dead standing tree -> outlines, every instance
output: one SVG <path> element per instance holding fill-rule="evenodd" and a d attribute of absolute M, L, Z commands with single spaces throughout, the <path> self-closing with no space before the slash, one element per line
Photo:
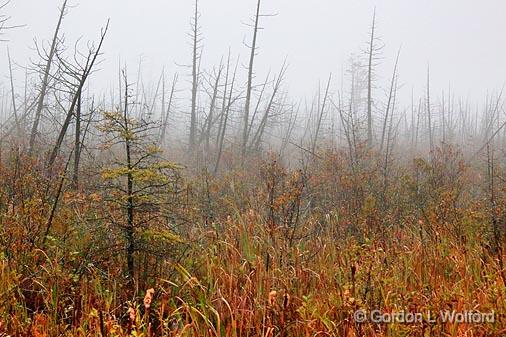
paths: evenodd
<path fill-rule="evenodd" d="M 176 73 L 173 78 L 169 99 L 166 109 L 165 107 L 165 103 L 162 104 L 162 117 L 161 128 L 160 132 L 159 145 L 162 146 L 165 140 L 167 130 L 169 121 L 169 118 L 174 107 L 175 96 L 178 79 L 178 74 Z"/>
<path fill-rule="evenodd" d="M 268 124 L 268 120 L 272 117 L 276 105 L 279 105 L 277 101 L 278 101 L 279 91 L 280 91 L 282 82 L 283 82 L 287 67 L 285 61 L 276 80 L 275 79 L 274 84 L 273 91 L 264 112 L 263 116 L 251 142 L 250 150 L 258 151 L 266 129 Z"/>
<path fill-rule="evenodd" d="M 209 111 L 205 120 L 199 140 L 199 145 L 204 141 L 204 150 L 205 156 L 209 156 L 210 146 L 210 140 L 213 126 L 216 121 L 215 117 L 215 113 L 218 97 L 219 86 L 224 66 L 222 62 L 220 62 L 220 66 L 208 80 L 210 88 L 208 94 L 210 98 L 210 102 Z"/>
<path fill-rule="evenodd" d="M 230 89 L 228 95 L 227 103 L 223 105 L 223 109 L 222 114 L 224 117 L 219 129 L 220 129 L 217 140 L 217 151 L 218 151 L 215 165 L 214 170 L 214 175 L 218 172 L 223 152 L 224 144 L 225 137 L 227 129 L 227 125 L 231 111 L 232 106 L 235 102 L 242 94 L 238 94 L 237 96 L 233 97 L 238 65 L 239 63 L 239 59 L 238 57 L 231 80 Z M 230 64 L 230 56 L 227 62 L 227 80 L 228 76 Z M 226 98 L 226 91 L 224 96 Z"/>
<path fill-rule="evenodd" d="M 191 106 L 190 125 L 189 146 L 190 154 L 192 154 L 195 149 L 197 141 L 197 98 L 200 75 L 199 65 L 201 58 L 201 45 L 202 39 L 201 32 L 201 28 L 199 24 L 200 15 L 198 9 L 198 0 L 195 1 L 194 15 L 191 24 L 192 53 L 192 75 Z"/>
<path fill-rule="evenodd" d="M 250 123 L 253 123 L 255 121 L 250 121 L 250 114 L 251 104 L 253 93 L 253 86 L 255 58 L 257 54 L 258 46 L 257 47 L 258 32 L 262 29 L 259 25 L 261 17 L 274 16 L 272 15 L 264 14 L 260 14 L 261 6 L 261 0 L 257 0 L 256 12 L 251 26 L 253 29 L 253 34 L 252 39 L 251 46 L 247 46 L 250 48 L 250 54 L 248 66 L 248 70 L 246 90 L 246 95 L 243 118 L 242 126 L 241 153 L 242 157 L 245 157 L 248 147 L 249 136 L 250 130 Z"/>
<path fill-rule="evenodd" d="M 63 4 L 60 10 L 60 14 L 51 45 L 44 70 L 43 71 L 43 77 L 41 85 L 40 91 L 37 102 L 37 106 L 31 132 L 29 144 L 29 154 L 31 155 L 33 152 L 38 131 L 41 117 L 44 106 L 45 99 L 49 83 L 51 67 L 53 63 L 53 60 L 57 50 L 57 46 L 59 42 L 59 38 L 60 30 L 63 19 L 66 14 L 67 4 L 68 0 L 64 0 Z"/>
<path fill-rule="evenodd" d="M 377 45 L 378 38 L 376 36 L 376 10 L 374 9 L 370 38 L 368 46 L 367 55 L 368 59 L 367 72 L 367 140 L 369 148 L 373 145 L 373 97 L 372 93 L 374 78 L 374 69 L 376 65 L 374 62 L 377 58 L 379 53 L 383 47 Z"/>
<path fill-rule="evenodd" d="M 13 77 L 12 66 L 11 58 L 9 48 L 7 48 L 9 71 L 10 85 L 11 89 L 12 111 L 14 117 L 15 123 L 15 128 L 18 132 L 19 136 L 20 128 L 20 123 L 17 109 L 16 102 Z M 7 24 L 10 19 L 10 17 L 3 14 L 1 14 L 5 8 L 10 2 L 10 0 L 0 4 L 0 42 L 5 42 L 6 40 L 1 38 L 5 30 L 16 28 L 21 26 L 13 26 Z"/>
<path fill-rule="evenodd" d="M 394 86 L 396 82 L 397 78 L 397 73 L 398 63 L 400 52 L 400 48 L 399 50 L 396 59 L 393 72 L 391 81 L 389 95 L 386 110 L 385 117 L 383 123 L 381 140 L 380 147 L 380 153 L 383 149 L 385 140 L 385 136 L 387 127 L 387 123 L 389 118 L 389 114 L 394 111 L 391 111 L 393 95 L 394 91 Z"/>
<path fill-rule="evenodd" d="M 329 92 L 332 79 L 332 74 L 330 74 L 328 79 L 323 98 L 323 101 L 321 101 L 320 89 L 319 87 L 318 102 L 318 112 L 316 128 L 314 138 L 312 141 L 311 153 L 316 154 L 318 140 L 322 124 L 323 117 L 325 113 L 329 97 Z"/>
<path fill-rule="evenodd" d="M 255 121 L 260 109 L 260 106 L 263 100 L 264 96 L 266 92 L 267 85 L 269 82 L 270 72 L 266 77 L 264 83 L 260 86 L 261 88 L 259 92 L 255 109 L 251 118 L 251 122 L 249 123 L 247 139 L 249 139 L 253 127 L 254 121 Z"/>
<path fill-rule="evenodd" d="M 83 65 L 78 64 L 74 65 L 60 58 L 59 59 L 66 71 L 75 81 L 74 85 L 75 89 L 71 103 L 59 133 L 58 137 L 49 157 L 47 164 L 48 172 L 51 169 L 56 159 L 73 116 L 75 116 L 75 110 L 79 101 L 85 84 L 93 70 L 98 58 L 101 53 L 101 49 L 107 33 L 109 25 L 109 20 L 105 27 L 101 31 L 100 41 L 97 47 L 93 46 L 89 46 L 87 54 L 82 54 L 85 60 Z"/>
<path fill-rule="evenodd" d="M 243 130 L 241 152 L 243 157 L 245 156 L 248 139 L 249 122 L 250 104 L 251 104 L 254 68 L 254 63 L 256 54 L 257 44 L 257 39 L 259 28 L 260 11 L 261 5 L 261 0 L 257 0 L 257 5 L 256 12 L 254 20 L 253 33 L 252 44 L 250 48 L 250 56 L 248 68 L 248 75 L 246 93 L 246 97 L 243 120 Z"/>
<path fill-rule="evenodd" d="M 434 149 L 433 137 L 432 122 L 431 100 L 430 99 L 430 69 L 428 66 L 427 71 L 427 78 L 426 99 L 426 108 L 427 114 L 428 130 L 429 138 L 430 152 L 432 153 Z"/>
<path fill-rule="evenodd" d="M 225 74 L 225 81 L 223 90 L 222 103 L 221 110 L 219 120 L 219 124 L 216 139 L 216 146 L 214 147 L 218 148 L 219 143 L 224 122 L 225 114 L 227 103 L 228 88 L 230 83 L 229 84 L 230 70 L 230 53 L 231 55 L 230 49 L 229 49 Z"/>
<path fill-rule="evenodd" d="M 15 121 L 15 126 L 17 130 L 18 134 L 18 137 L 20 134 L 20 124 L 17 110 L 16 101 L 16 97 L 13 78 L 12 65 L 9 49 L 7 49 L 9 68 L 9 73 L 11 90 L 12 108 Z"/>
<path fill-rule="evenodd" d="M 83 129 L 81 124 L 83 120 L 81 96 L 80 96 L 77 104 L 76 111 L 76 115 L 74 147 L 74 158 L 72 180 L 72 185 L 76 190 L 79 186 L 79 178 L 80 166 L 82 150 L 83 150 L 87 134 L 90 127 L 91 122 L 96 111 L 94 106 L 94 102 L 92 101 L 85 127 Z"/>

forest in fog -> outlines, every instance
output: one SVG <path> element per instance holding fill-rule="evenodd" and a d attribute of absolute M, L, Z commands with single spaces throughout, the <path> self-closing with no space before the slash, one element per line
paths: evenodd
<path fill-rule="evenodd" d="M 0 52 L 5 54 L 0 83 L 0 336 L 264 336 L 506 336 L 506 111 L 504 87 L 489 88 L 487 83 L 474 83 L 486 91 L 485 95 L 461 95 L 448 78 L 442 88 L 429 60 L 419 65 L 424 75 L 415 85 L 403 79 L 402 60 L 413 58 L 400 45 L 387 51 L 388 37 L 383 34 L 381 8 L 370 6 L 358 50 L 351 50 L 340 72 L 331 69 L 317 82 L 292 83 L 290 57 L 258 61 L 265 52 L 262 44 L 280 13 L 266 11 L 263 0 L 248 2 L 250 18 L 236 18 L 248 31 L 239 51 L 228 47 L 215 65 L 206 60 L 206 29 L 200 0 L 193 0 L 186 31 L 171 32 L 185 37 L 186 44 L 170 47 L 185 51 L 187 59 L 171 68 L 158 68 L 155 76 L 147 76 L 142 59 L 134 66 L 121 60 L 106 63 L 114 14 L 95 33 L 95 39 L 75 38 L 65 32 L 72 24 L 70 13 L 80 11 L 77 1 L 60 0 L 44 23 L 51 27 L 51 36 L 38 36 L 26 50 L 30 60 L 24 65 L 13 57 L 14 33 L 30 25 L 9 14 L 18 1 L 0 1 Z M 105 72 L 112 80 L 106 83 L 100 75 Z M 316 67 L 316 57 L 305 68 Z"/>

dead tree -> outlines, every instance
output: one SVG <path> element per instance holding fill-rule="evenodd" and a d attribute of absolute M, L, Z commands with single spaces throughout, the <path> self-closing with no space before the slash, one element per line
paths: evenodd
<path fill-rule="evenodd" d="M 225 135 L 226 135 L 227 125 L 232 106 L 236 100 L 241 96 L 237 95 L 235 99 L 233 99 L 234 89 L 236 78 L 237 70 L 239 62 L 238 58 L 232 77 L 230 90 L 228 96 L 228 98 L 224 113 L 223 125 L 220 127 L 221 133 L 219 136 L 218 147 L 218 151 L 215 165 L 214 170 L 214 174 L 217 174 L 219 167 L 223 151 Z"/>
<path fill-rule="evenodd" d="M 76 109 L 75 137 L 74 144 L 74 164 L 73 168 L 72 185 L 76 190 L 79 186 L 79 171 L 82 151 L 84 146 L 86 137 L 92 120 L 94 115 L 96 111 L 94 106 L 94 102 L 92 100 L 91 106 L 86 123 L 84 130 L 81 124 L 83 121 L 81 96 L 79 98 Z"/>
<path fill-rule="evenodd" d="M 220 119 L 216 139 L 216 146 L 214 147 L 218 148 L 222 130 L 227 104 L 227 100 L 228 90 L 230 71 L 230 48 L 229 50 L 227 60 L 224 88 L 223 90 L 222 103 L 220 115 Z"/>
<path fill-rule="evenodd" d="M 161 134 L 160 132 L 159 144 L 161 145 L 164 143 L 166 135 L 166 131 L 168 126 L 169 117 L 172 111 L 173 106 L 174 104 L 176 87 L 178 80 L 178 74 L 175 74 L 172 83 L 171 91 L 170 92 L 168 104 L 166 110 L 165 108 L 165 104 L 162 104 L 162 113 L 163 113 L 162 117 Z"/>
<path fill-rule="evenodd" d="M 74 158 L 74 165 L 73 178 L 72 182 L 74 187 L 77 188 L 78 187 L 79 167 L 81 148 L 81 119 L 82 97 L 82 93 L 80 93 L 78 97 L 77 103 L 75 111 L 75 118 L 76 120 L 75 125 L 75 129 Z"/>
<path fill-rule="evenodd" d="M 376 10 L 374 9 L 370 38 L 368 49 L 367 86 L 367 137 L 368 147 L 372 146 L 373 140 L 373 121 L 372 110 L 373 104 L 372 91 L 374 72 L 374 65 L 373 63 L 377 54 L 381 48 L 377 46 L 375 42 L 376 40 L 375 32 L 376 26 Z"/>
<path fill-rule="evenodd" d="M 141 82 L 142 94 L 143 99 L 142 100 L 142 105 L 148 109 L 142 109 L 139 117 L 144 118 L 152 119 L 157 105 L 157 99 L 159 95 L 160 91 L 162 91 L 162 106 L 164 103 L 164 92 L 163 94 L 164 88 L 164 71 L 162 71 L 156 86 L 153 96 L 151 100 L 148 97 L 148 93 L 146 92 L 146 88 L 144 82 Z"/>
<path fill-rule="evenodd" d="M 348 152 L 351 170 L 353 173 L 355 164 L 354 156 L 355 150 L 354 145 L 352 139 L 351 121 L 348 120 L 343 111 L 341 95 L 338 96 L 339 100 L 337 105 L 333 100 L 330 100 L 331 103 L 337 111 L 339 116 L 340 121 L 346 140 L 348 148 Z"/>
<path fill-rule="evenodd" d="M 72 152 L 68 158 L 65 165 L 64 169 L 61 175 L 56 193 L 51 209 L 49 217 L 46 223 L 46 227 L 44 233 L 42 237 L 42 247 L 44 247 L 46 243 L 49 234 L 51 230 L 53 225 L 53 221 L 57 210 L 58 204 L 62 194 L 64 185 L 66 178 L 67 170 L 72 156 Z"/>
<path fill-rule="evenodd" d="M 223 65 L 220 61 L 220 65 L 217 74 L 215 74 L 214 84 L 212 86 L 211 91 L 212 89 L 209 111 L 205 122 L 204 127 L 200 141 L 205 141 L 205 150 L 206 156 L 209 152 L 210 148 L 210 142 L 212 127 L 215 123 L 214 114 L 216 108 L 216 104 L 218 97 L 219 83 L 221 79 L 221 75 L 223 71 Z"/>
<path fill-rule="evenodd" d="M 270 75 L 270 71 L 268 75 L 267 75 L 265 80 L 261 87 L 258 97 L 256 106 L 252 116 L 249 123 L 247 139 L 249 139 L 252 130 L 254 125 L 254 121 L 255 121 L 260 109 L 261 103 L 263 102 L 263 98 L 265 94 L 266 89 L 269 82 Z"/>
<path fill-rule="evenodd" d="M 315 134 L 314 137 L 312 144 L 312 150 L 311 148 L 312 153 L 316 153 L 316 148 L 319 136 L 319 134 L 321 127 L 323 117 L 328 100 L 329 95 L 329 91 L 332 78 L 332 74 L 330 74 L 329 77 L 325 91 L 324 95 L 323 100 L 320 105 L 320 96 L 319 94 L 318 101 L 318 105 L 319 109 L 318 114 Z"/>
<path fill-rule="evenodd" d="M 273 91 L 267 106 L 261 120 L 256 132 L 251 142 L 250 149 L 258 150 L 264 133 L 267 125 L 268 120 L 273 110 L 276 103 L 277 96 L 284 78 L 286 71 L 286 60 L 281 68 L 280 72 L 274 84 Z"/>
<path fill-rule="evenodd" d="M 291 138 L 292 140 L 292 135 L 294 131 L 298 117 L 300 109 L 300 103 L 298 103 L 296 110 L 294 106 L 292 106 L 289 112 L 289 117 L 287 125 L 287 128 L 284 136 L 282 139 L 282 143 L 280 148 L 279 155 L 282 158 L 284 154 L 288 145 L 292 143 Z"/>
<path fill-rule="evenodd" d="M 429 142 L 430 147 L 430 151 L 432 154 L 434 144 L 433 143 L 433 139 L 432 120 L 432 116 L 430 98 L 430 69 L 428 66 L 427 71 L 427 82 L 426 103 L 426 107 L 428 122 Z"/>
<path fill-rule="evenodd" d="M 391 158 L 395 142 L 396 135 L 398 131 L 400 122 L 403 118 L 399 118 L 394 130 L 393 123 L 393 119 L 395 108 L 395 104 L 397 93 L 397 79 L 395 83 L 395 88 L 393 101 L 392 108 L 392 112 L 390 115 L 389 125 L 387 139 L 386 138 L 385 156 L 383 168 L 383 188 L 381 197 L 383 205 L 385 209 L 387 208 L 386 199 L 389 182 L 390 173 L 389 171 Z"/>
<path fill-rule="evenodd" d="M 11 93 L 12 105 L 13 113 L 15 120 L 15 125 L 18 132 L 18 136 L 20 136 L 19 131 L 20 133 L 20 125 L 17 110 L 14 85 L 13 79 L 12 66 L 12 64 L 9 49 L 7 49 L 8 56 L 9 70 L 10 79 Z"/>
<path fill-rule="evenodd" d="M 199 22 L 200 15 L 198 11 L 198 0 L 195 0 L 194 14 L 191 25 L 192 51 L 192 81 L 190 126 L 189 145 L 190 155 L 195 149 L 197 138 L 197 97 L 199 80 L 199 64 L 201 57 L 199 53 L 200 45 L 202 40 Z"/>
<path fill-rule="evenodd" d="M 109 27 L 109 20 L 101 32 L 100 42 L 96 48 L 92 46 L 89 48 L 88 53 L 85 58 L 84 66 L 78 65 L 72 65 L 61 59 L 63 65 L 70 76 L 74 78 L 77 82 L 72 100 L 61 128 L 56 142 L 51 152 L 47 165 L 48 170 L 50 170 L 54 163 L 57 157 L 69 126 L 73 117 L 84 87 L 88 78 L 92 72 L 99 56 Z"/>
<path fill-rule="evenodd" d="M 400 51 L 401 50 L 399 50 L 397 55 L 393 72 L 391 82 L 388 100 L 386 110 L 385 116 L 383 124 L 381 140 L 380 147 L 380 153 L 383 149 L 385 137 L 385 134 L 387 126 L 387 122 L 389 117 L 390 110 L 392 102 L 394 87 L 397 77 L 397 69 Z"/>
<path fill-rule="evenodd" d="M 446 123 L 445 108 L 446 110 L 445 96 L 444 89 L 442 92 L 441 101 L 442 99 L 441 106 L 441 114 L 442 122 L 441 120 L 442 126 L 441 124 L 442 132 L 442 140 L 443 144 L 446 143 Z"/>
<path fill-rule="evenodd" d="M 414 91 L 412 87 L 411 91 L 411 95 L 410 108 L 411 116 L 410 127 L 409 131 L 410 133 L 409 135 L 410 139 L 411 147 L 414 148 L 414 144 L 415 126 L 415 116 L 414 97 Z"/>
<path fill-rule="evenodd" d="M 353 154 L 350 158 L 354 159 L 352 162 L 353 168 L 357 160 L 357 145 L 360 141 L 359 136 L 357 130 L 360 123 L 356 117 L 356 113 L 355 106 L 358 102 L 355 102 L 355 97 L 357 89 L 357 86 L 355 82 L 354 75 L 355 70 L 352 67 L 352 77 L 350 95 L 347 112 L 347 121 L 349 124 L 348 128 L 352 145 L 353 150 Z"/>
<path fill-rule="evenodd" d="M 37 107 L 35 112 L 35 116 L 31 132 L 29 146 L 29 154 L 31 155 L 33 152 L 36 139 L 38 131 L 40 120 L 44 106 L 45 98 L 47 91 L 49 80 L 51 68 L 55 54 L 57 50 L 57 46 L 59 41 L 59 34 L 62 22 L 64 17 L 66 13 L 67 3 L 68 0 L 64 0 L 63 4 L 60 11 L 60 15 L 58 21 L 54 34 L 49 53 L 47 59 L 46 65 L 43 71 L 43 77 L 37 103 Z"/>
<path fill-rule="evenodd" d="M 243 121 L 243 130 L 241 152 L 242 156 L 245 157 L 248 143 L 248 138 L 250 106 L 252 97 L 253 80 L 254 70 L 254 63 L 256 54 L 257 46 L 257 39 L 259 28 L 260 11 L 261 5 L 261 0 L 258 0 L 257 3 L 256 12 L 254 20 L 253 32 L 252 43 L 250 49 L 250 56 L 248 68 L 248 75 L 246 91 L 246 96 L 244 112 Z"/>

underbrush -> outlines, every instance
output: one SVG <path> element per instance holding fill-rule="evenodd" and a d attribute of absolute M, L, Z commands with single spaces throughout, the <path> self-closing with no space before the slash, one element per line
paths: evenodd
<path fill-rule="evenodd" d="M 504 336 L 506 332 L 506 290 L 504 278 L 504 240 L 493 241 L 498 230 L 504 239 L 504 210 L 503 187 L 494 185 L 496 200 L 491 207 L 487 183 L 480 170 L 466 165 L 458 152 L 450 148 L 442 148 L 429 160 L 418 159 L 401 166 L 389 168 L 388 176 L 372 159 L 363 165 L 349 166 L 341 153 L 326 153 L 302 170 L 287 169 L 276 157 L 261 158 L 261 165 L 231 170 L 217 177 L 204 172 L 187 178 L 181 191 L 171 198 L 171 212 L 163 215 L 172 226 L 171 234 L 150 232 L 151 237 L 135 251 L 136 274 L 134 281 L 126 274 L 124 237 L 114 224 L 121 221 L 121 212 L 109 208 L 100 189 L 93 189 L 93 179 L 87 190 L 74 191 L 68 186 L 56 208 L 51 192 L 54 186 L 38 171 L 36 162 L 8 160 L 1 168 L 4 179 L 1 187 L 0 336 L 370 336 Z M 384 313 L 423 313 L 424 320 L 413 323 L 394 323 L 356 322 L 355 312 L 369 313 L 375 310 Z M 442 311 L 494 313 L 495 322 L 460 324 L 429 320 L 428 314 L 436 316 Z M 48 231 L 48 218 L 52 212 L 55 216 Z"/>

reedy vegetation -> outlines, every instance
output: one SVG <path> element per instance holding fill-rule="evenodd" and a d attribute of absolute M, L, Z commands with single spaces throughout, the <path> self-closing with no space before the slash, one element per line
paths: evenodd
<path fill-rule="evenodd" d="M 503 146 L 506 135 L 502 94 L 487 97 L 483 111 L 473 112 L 462 99 L 431 95 L 429 71 L 423 98 L 408 109 L 399 108 L 397 61 L 385 101 L 378 99 L 373 76 L 378 50 L 375 20 L 372 27 L 368 55 L 351 58 L 346 91 L 333 93 L 332 75 L 310 104 L 293 104 L 283 89 L 286 63 L 277 74 L 256 86 L 254 60 L 261 37 L 261 1 L 256 5 L 246 85 L 240 84 L 238 62 L 231 55 L 210 73 L 200 68 L 202 35 L 197 4 L 192 22 L 191 109 L 188 141 L 178 142 L 184 133 L 175 116 L 185 110 L 178 101 L 177 75 L 169 87 L 163 74 L 152 92 L 144 86 L 140 68 L 135 85 L 127 79 L 128 70 L 121 71 L 117 88 L 108 99 L 84 93 L 88 78 L 92 74 L 108 29 L 103 29 L 98 46 L 70 55 L 58 33 L 66 12 L 64 3 L 50 51 L 40 51 L 42 85 L 31 95 L 28 81 L 23 99 L 12 90 L 4 101 L 0 156 L 0 296 L 0 336 L 431 336 L 501 336 L 506 334 L 505 246 L 506 192 Z M 496 313 L 496 323 L 480 324 L 423 323 L 419 324 L 356 324 L 352 314 L 359 309 L 369 310 L 427 312 L 476 310 Z"/>

